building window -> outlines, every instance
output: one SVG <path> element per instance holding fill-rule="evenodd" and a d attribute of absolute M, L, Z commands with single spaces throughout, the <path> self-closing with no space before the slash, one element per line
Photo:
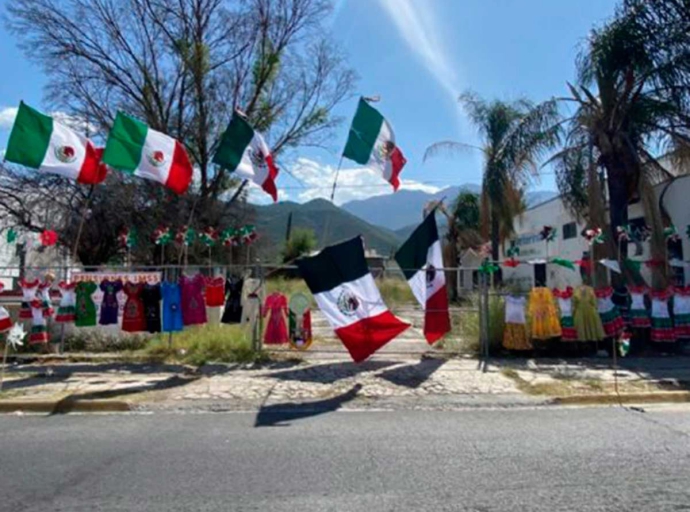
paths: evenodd
<path fill-rule="evenodd" d="M 571 239 L 577 237 L 577 226 L 575 222 L 569 222 L 571 223 L 564 224 L 563 227 L 563 238 L 564 240 Z"/>

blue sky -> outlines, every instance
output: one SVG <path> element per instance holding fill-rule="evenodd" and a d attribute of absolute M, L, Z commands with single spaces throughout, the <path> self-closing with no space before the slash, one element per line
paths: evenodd
<path fill-rule="evenodd" d="M 433 191 L 452 185 L 481 182 L 481 157 L 470 154 L 423 163 L 424 150 L 433 142 L 449 139 L 472 143 L 477 141 L 474 131 L 463 116 L 455 98 L 468 88 L 487 98 L 513 99 L 524 96 L 536 101 L 565 93 L 565 82 L 574 78 L 574 61 L 579 46 L 593 25 L 600 23 L 612 14 L 616 4 L 615 0 L 579 0 L 572 2 L 557 0 L 337 0 L 330 30 L 346 50 L 350 65 L 361 75 L 356 92 L 367 95 L 381 95 L 378 107 L 393 125 L 398 143 L 409 161 L 403 172 L 404 187 Z M 0 84 L 0 150 L 5 147 L 12 118 L 12 109 L 21 99 L 50 111 L 41 96 L 45 79 L 40 70 L 25 60 L 11 36 L 0 26 L 0 69 L 7 70 Z M 330 195 L 329 184 L 348 130 L 345 124 L 336 136 L 332 151 L 309 150 L 280 163 L 298 179 L 285 175 L 278 182 L 283 189 L 281 198 L 301 201 Z M 390 192 L 386 183 L 368 171 L 346 163 L 341 171 L 336 203 Z M 532 188 L 555 190 L 553 175 L 547 174 Z M 354 112 L 356 98 L 336 109 L 336 113 L 350 118 Z M 0 0 L 0 7 L 3 11 L 7 0 Z"/>

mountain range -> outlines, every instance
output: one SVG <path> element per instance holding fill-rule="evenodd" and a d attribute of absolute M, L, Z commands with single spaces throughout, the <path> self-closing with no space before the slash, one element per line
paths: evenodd
<path fill-rule="evenodd" d="M 316 199 L 303 204 L 288 201 L 269 205 L 255 205 L 257 229 L 267 243 L 261 243 L 262 260 L 267 261 L 276 261 L 279 257 L 284 243 L 288 218 L 292 214 L 292 228 L 308 228 L 314 231 L 320 248 L 362 234 L 367 249 L 375 249 L 379 254 L 387 256 L 392 254 L 403 241 L 408 237 L 422 218 L 423 207 L 427 202 L 444 198 L 449 203 L 455 199 L 460 191 L 479 192 L 479 186 L 470 184 L 457 187 L 450 187 L 433 194 L 421 191 L 402 190 L 394 194 L 383 195 L 349 202 L 339 207 L 324 199 Z M 556 196 L 556 192 L 546 191 L 527 192 L 527 206 L 533 206 Z"/>

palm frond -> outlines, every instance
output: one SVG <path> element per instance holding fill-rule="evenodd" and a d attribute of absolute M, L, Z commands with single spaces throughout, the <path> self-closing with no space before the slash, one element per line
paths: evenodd
<path fill-rule="evenodd" d="M 424 163 L 430 158 L 438 157 L 442 155 L 453 156 L 467 153 L 468 151 L 477 150 L 482 151 L 479 147 L 469 144 L 453 141 L 442 141 L 433 144 L 426 149 L 423 158 Z"/>

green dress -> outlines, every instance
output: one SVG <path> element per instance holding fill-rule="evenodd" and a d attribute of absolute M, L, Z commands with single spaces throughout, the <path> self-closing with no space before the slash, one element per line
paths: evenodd
<path fill-rule="evenodd" d="M 80 327 L 84 327 L 95 326 L 97 322 L 97 310 L 92 295 L 99 287 L 93 282 L 79 282 L 76 287 L 76 311 L 75 326 Z"/>
<path fill-rule="evenodd" d="M 573 319 L 577 333 L 577 337 L 579 341 L 601 341 L 605 339 L 605 334 L 601 319 L 597 309 L 597 300 L 593 289 L 588 286 L 581 286 L 575 290 L 573 297 Z"/>

